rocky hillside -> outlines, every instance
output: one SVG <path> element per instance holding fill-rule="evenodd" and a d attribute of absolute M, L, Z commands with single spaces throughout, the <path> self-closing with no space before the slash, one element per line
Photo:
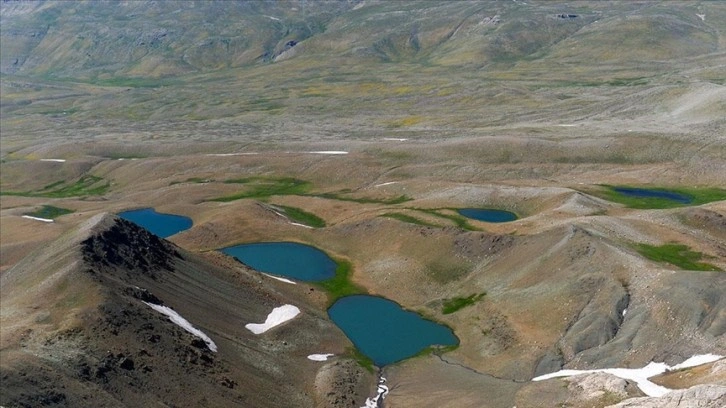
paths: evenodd
<path fill-rule="evenodd" d="M 166 405 L 171 406 L 225 406 L 238 405 L 268 407 L 340 406 L 340 400 L 363 403 L 373 379 L 353 362 L 340 357 L 333 363 L 309 361 L 306 355 L 323 352 L 344 353 L 349 344 L 340 331 L 303 295 L 276 289 L 274 284 L 241 267 L 225 265 L 222 257 L 215 266 L 126 221 L 101 214 L 82 227 L 2 275 L 2 388 L 1 405 L 9 407 L 62 406 L 74 407 L 87 406 L 101 407 Z M 294 321 L 262 335 L 255 335 L 243 327 L 246 323 L 264 321 L 271 308 L 293 302 L 303 311 Z M 149 305 L 167 306 L 209 338 L 191 333 Z M 326 373 L 328 381 L 316 380 L 317 372 Z"/>
<path fill-rule="evenodd" d="M 686 2 L 663 4 L 656 2 L 619 2 L 606 6 L 590 2 L 527 4 L 523 2 L 471 1 L 447 2 L 422 1 L 390 2 L 377 0 L 194 2 L 187 1 L 66 3 L 41 1 L 3 1 L 0 70 L 5 73 L 91 80 L 116 80 L 120 77 L 161 78 L 301 57 L 354 59 L 359 61 L 400 62 L 423 62 L 434 65 L 473 66 L 543 59 L 548 64 L 599 64 L 608 69 L 611 64 L 625 64 L 675 60 L 682 60 L 722 52 L 723 10 L 715 4 Z"/>

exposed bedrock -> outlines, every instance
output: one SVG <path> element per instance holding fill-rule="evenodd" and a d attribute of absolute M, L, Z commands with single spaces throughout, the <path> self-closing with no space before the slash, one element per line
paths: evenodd
<path fill-rule="evenodd" d="M 720 408 L 726 406 L 726 386 L 718 385 L 698 385 L 685 390 L 679 390 L 671 392 L 662 397 L 652 397 L 632 398 L 621 402 L 615 405 L 611 405 L 605 408 Z"/>
<path fill-rule="evenodd" d="M 630 292 L 631 288 L 624 286 L 614 279 L 604 277 L 584 276 L 576 282 L 584 288 L 598 287 L 593 291 L 587 291 L 593 296 L 551 351 L 541 358 L 535 370 L 535 375 L 555 371 L 563 366 L 583 368 L 603 368 L 625 366 L 643 366 L 651 361 L 663 361 L 670 364 L 678 363 L 694 355 L 709 353 L 726 354 L 726 297 L 722 289 L 726 284 L 726 276 L 701 272 L 676 271 L 663 273 L 652 272 L 658 276 Z M 714 279 L 723 281 L 723 285 L 713 285 Z"/>

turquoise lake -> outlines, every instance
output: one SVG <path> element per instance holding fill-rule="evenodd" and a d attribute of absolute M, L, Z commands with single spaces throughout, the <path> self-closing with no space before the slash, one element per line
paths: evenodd
<path fill-rule="evenodd" d="M 457 210 L 459 214 L 468 218 L 493 223 L 498 223 L 514 221 L 518 218 L 516 214 L 508 211 L 492 209 L 466 208 Z"/>
<path fill-rule="evenodd" d="M 134 223 L 142 227 L 152 233 L 162 238 L 166 238 L 182 231 L 189 229 L 194 224 L 190 218 L 183 216 L 171 214 L 158 213 L 152 208 L 147 208 L 138 210 L 126 211 L 118 214 L 119 217 L 126 220 Z"/>
<path fill-rule="evenodd" d="M 239 261 L 259 271 L 308 282 L 325 280 L 334 277 L 337 264 L 326 253 L 312 246 L 290 242 L 263 242 L 237 245 L 221 249 L 222 252 L 235 258 Z"/>
<path fill-rule="evenodd" d="M 611 190 L 627 196 L 645 198 L 655 198 L 666 199 L 678 202 L 682 204 L 689 204 L 693 201 L 692 197 L 682 194 L 665 190 L 657 190 L 640 188 L 622 187 L 615 187 Z"/>
<path fill-rule="evenodd" d="M 365 295 L 355 295 L 339 299 L 328 311 L 329 316 L 343 331 L 361 352 L 373 360 L 376 366 L 381 367 L 413 356 L 432 345 L 440 345 L 444 346 L 457 345 L 459 341 L 450 328 L 425 319 L 416 313 L 404 310 L 394 302 L 383 298 Z"/>

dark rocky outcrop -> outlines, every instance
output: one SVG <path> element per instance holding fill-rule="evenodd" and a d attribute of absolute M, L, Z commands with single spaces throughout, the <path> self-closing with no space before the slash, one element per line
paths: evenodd
<path fill-rule="evenodd" d="M 125 270 L 127 274 L 143 274 L 157 280 L 164 272 L 173 270 L 173 259 L 181 257 L 174 245 L 166 241 L 126 220 L 119 219 L 112 227 L 98 234 L 92 236 L 82 242 L 82 253 L 91 273 L 100 270 L 102 266 L 110 266 L 117 270 Z"/>

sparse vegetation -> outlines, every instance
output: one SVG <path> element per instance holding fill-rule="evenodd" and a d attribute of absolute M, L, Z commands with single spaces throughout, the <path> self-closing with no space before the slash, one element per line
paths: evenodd
<path fill-rule="evenodd" d="M 441 355 L 448 352 L 455 350 L 459 348 L 460 344 L 456 344 L 452 345 L 445 345 L 447 346 L 439 345 L 433 345 L 425 348 L 415 355 L 413 357 L 427 356 L 432 354 L 437 355 Z M 437 322 L 437 324 L 443 324 Z"/>
<path fill-rule="evenodd" d="M 35 211 L 30 213 L 26 213 L 25 215 L 42 218 L 49 219 L 54 219 L 57 217 L 75 212 L 74 210 L 58 207 L 50 205 L 43 205 L 41 209 Z"/>
<path fill-rule="evenodd" d="M 415 217 L 406 214 L 400 213 L 385 213 L 380 216 L 395 219 L 399 221 L 417 225 L 434 227 L 438 227 L 438 225 L 431 223 L 425 221 Z"/>
<path fill-rule="evenodd" d="M 174 185 L 184 183 L 189 183 L 202 184 L 207 183 L 215 181 L 211 179 L 205 179 L 197 177 L 191 177 L 193 178 L 189 178 L 184 181 L 173 181 L 168 185 Z"/>
<path fill-rule="evenodd" d="M 658 246 L 654 246 L 642 243 L 635 245 L 636 250 L 645 257 L 656 262 L 662 262 L 670 264 L 686 270 L 703 271 L 720 271 L 721 269 L 713 265 L 703 262 L 698 262 L 703 258 L 703 254 L 699 252 L 693 251 L 686 245 L 672 243 Z"/>
<path fill-rule="evenodd" d="M 313 196 L 329 199 L 344 201 L 355 202 L 363 204 L 380 204 L 391 205 L 400 204 L 411 200 L 413 199 L 405 195 L 401 195 L 393 198 L 387 199 L 351 197 L 342 196 L 341 194 L 333 193 L 324 193 L 320 194 L 310 194 Z"/>
<path fill-rule="evenodd" d="M 412 208 L 412 209 L 433 215 L 442 218 L 448 219 L 454 222 L 456 226 L 465 230 L 472 231 L 478 231 L 479 229 L 469 224 L 466 218 L 462 216 L 455 214 L 449 214 L 441 212 L 441 210 L 450 210 L 455 211 L 454 209 L 446 208 L 434 209 L 430 209 Z"/>
<path fill-rule="evenodd" d="M 464 297 L 456 297 L 449 299 L 444 299 L 442 309 L 442 314 L 450 314 L 455 312 L 465 307 L 470 306 L 482 299 L 485 295 L 485 293 L 479 293 Z"/>
<path fill-rule="evenodd" d="M 375 373 L 375 366 L 373 360 L 369 357 L 364 354 L 354 346 L 347 351 L 350 355 L 360 366 L 366 370 L 371 373 Z"/>
<path fill-rule="evenodd" d="M 61 181 L 50 184 L 38 191 L 22 192 L 2 191 L 0 194 L 5 195 L 36 197 L 61 198 L 91 196 L 102 195 L 106 193 L 110 187 L 110 183 L 102 178 L 91 175 L 87 175 L 82 177 L 73 184 L 62 186 L 66 183 Z"/>
<path fill-rule="evenodd" d="M 347 191 L 323 193 L 308 193 L 312 187 L 312 183 L 292 177 L 249 177 L 247 178 L 225 180 L 224 183 L 231 184 L 243 184 L 247 185 L 248 189 L 244 191 L 230 195 L 210 199 L 210 201 L 228 202 L 240 199 L 249 198 L 264 200 L 272 196 L 293 195 L 316 197 L 335 200 L 361 203 L 362 204 L 382 204 L 391 205 L 403 203 L 412 200 L 410 197 L 403 195 L 389 199 L 383 198 L 352 197 L 344 196 Z"/>
<path fill-rule="evenodd" d="M 460 263 L 437 261 L 426 266 L 425 273 L 435 281 L 442 284 L 454 281 L 464 276 L 470 272 L 470 267 Z"/>

